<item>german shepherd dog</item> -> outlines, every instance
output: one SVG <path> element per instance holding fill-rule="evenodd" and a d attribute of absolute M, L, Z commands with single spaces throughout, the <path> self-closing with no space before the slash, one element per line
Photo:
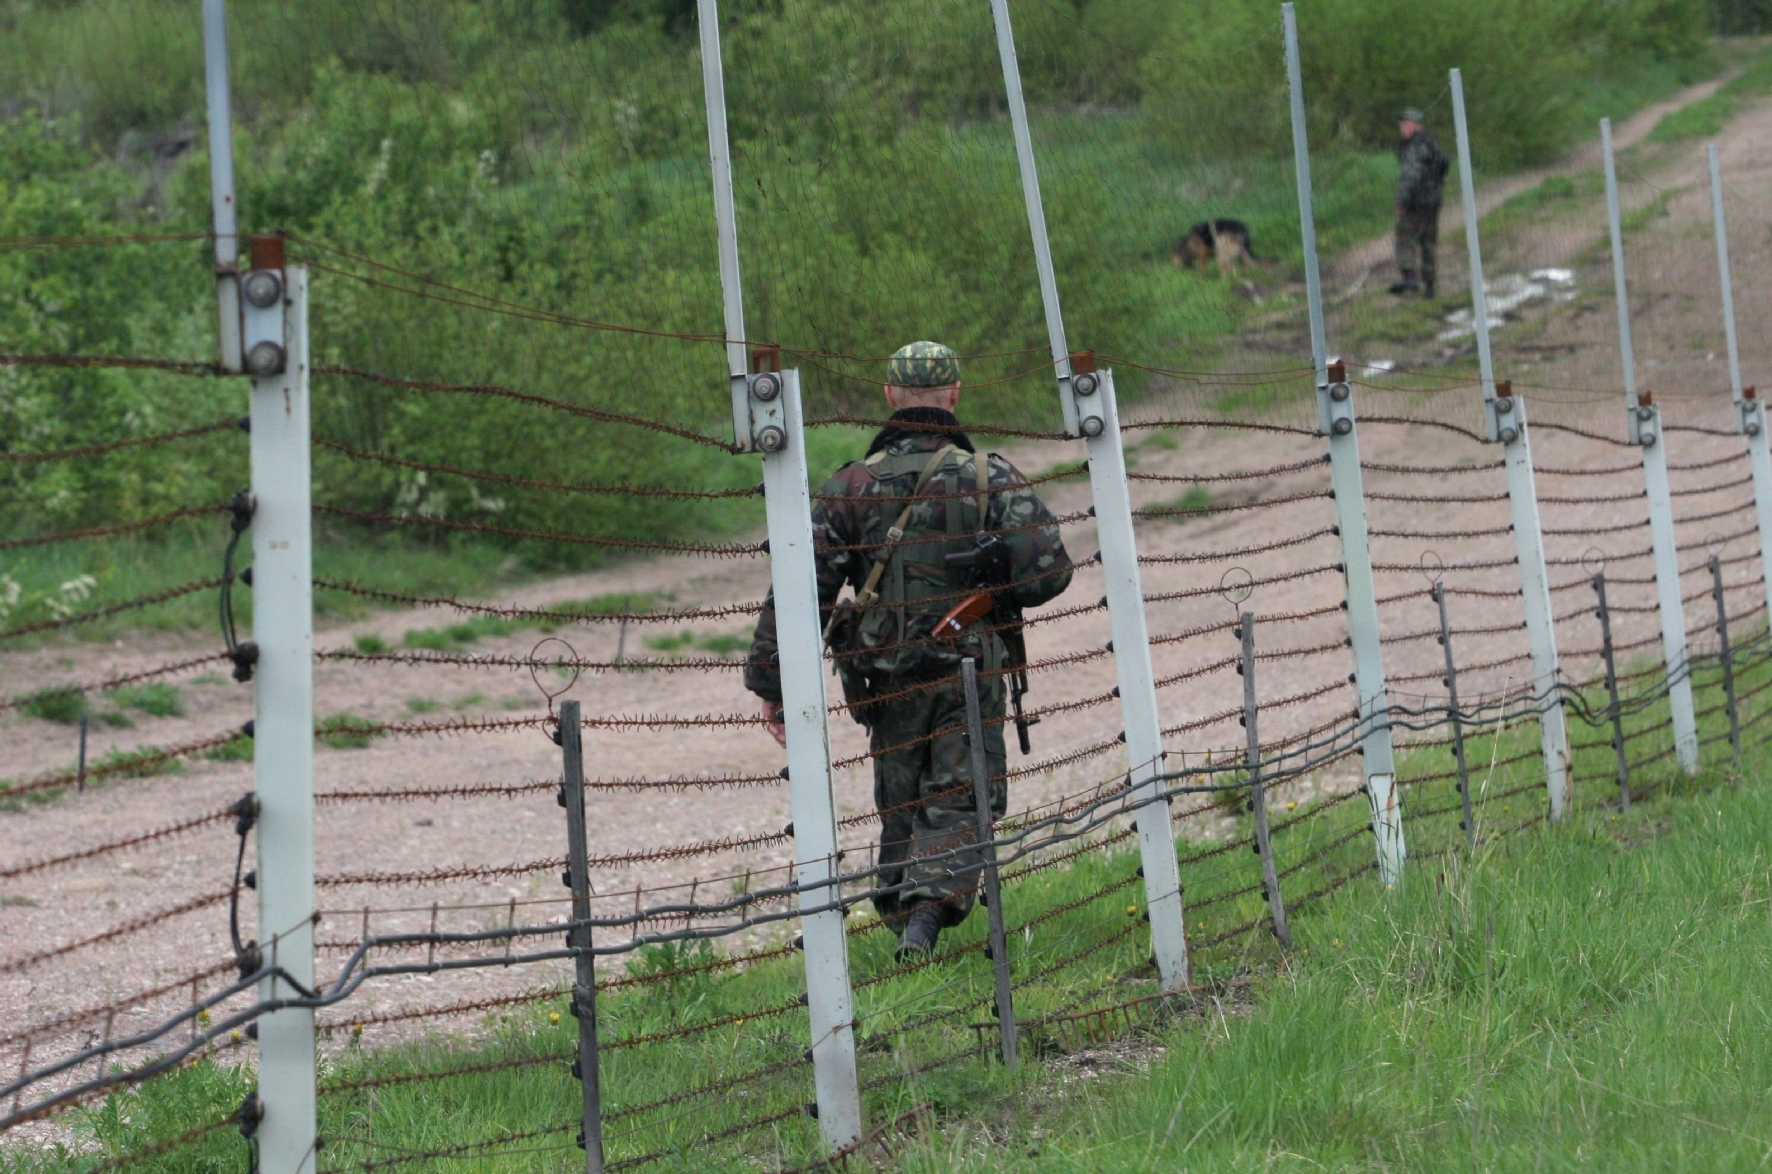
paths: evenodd
<path fill-rule="evenodd" d="M 1250 230 L 1244 222 L 1231 218 L 1218 218 L 1195 224 L 1170 251 L 1176 265 L 1186 268 L 1204 267 L 1208 262 L 1215 262 L 1221 276 L 1234 276 L 1244 258 L 1253 261 L 1261 260 L 1253 251 Z"/>

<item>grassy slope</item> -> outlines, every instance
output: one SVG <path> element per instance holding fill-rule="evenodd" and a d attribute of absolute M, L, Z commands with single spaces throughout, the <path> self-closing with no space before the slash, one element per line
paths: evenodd
<path fill-rule="evenodd" d="M 1327 1167 L 1498 1168 L 1528 1165 L 1723 1169 L 1758 1161 L 1772 1100 L 1762 1036 L 1771 1010 L 1763 976 L 1772 955 L 1769 756 L 1756 750 L 1742 781 L 1717 745 L 1698 781 L 1639 770 L 1636 785 L 1662 788 L 1623 818 L 1604 808 L 1610 747 L 1577 751 L 1581 811 L 1560 827 L 1528 827 L 1466 857 L 1449 782 L 1416 783 L 1405 790 L 1413 866 L 1406 889 L 1387 900 L 1363 877 L 1317 905 L 1299 908 L 1300 894 L 1371 860 L 1361 804 L 1349 802 L 1275 834 L 1281 868 L 1349 831 L 1348 843 L 1286 879 L 1298 948 L 1283 959 L 1263 933 L 1195 949 L 1196 981 L 1222 995 L 1239 974 L 1253 978 L 1251 1015 L 1184 1017 L 1159 1030 L 1165 1052 L 1149 1074 L 1077 1087 L 1048 1067 L 1055 1041 L 1029 1033 L 1030 1064 L 1014 1076 L 973 1057 L 919 1076 L 911 1071 L 975 1045 L 968 1023 L 988 1019 L 990 968 L 976 951 L 907 975 L 891 975 L 890 938 L 878 930 L 852 939 L 864 1080 L 890 1078 L 867 1095 L 871 1121 L 933 1102 L 942 1128 L 902 1160 L 906 1170 L 1257 1168 L 1284 1152 Z M 722 969 L 605 992 L 599 1001 L 605 1041 L 732 1019 L 703 1033 L 604 1053 L 611 1159 L 682 1147 L 753 1116 L 787 1113 L 775 1126 L 659 1164 L 660 1170 L 747 1169 L 806 1160 L 816 1145 L 813 1126 L 794 1110 L 812 1097 L 805 1069 L 712 1099 L 623 1116 L 634 1106 L 798 1056 L 805 1034 L 798 960 L 789 955 L 733 973 Z M 554 1171 L 571 1168 L 577 1086 L 565 1072 L 575 1028 L 556 995 L 487 1021 L 476 1044 L 449 1038 L 373 1054 L 345 1045 L 323 1082 L 395 1078 L 468 1064 L 542 1058 L 535 1066 L 335 1093 L 321 1098 L 329 1160 L 346 1162 L 563 1127 L 532 1142 L 550 1152 L 440 1162 L 437 1169 Z M 1004 906 L 1010 927 L 1076 903 L 1010 940 L 1017 981 L 1088 948 L 1094 951 L 1017 992 L 1017 1017 L 1114 1004 L 1152 989 L 1135 975 L 1145 949 L 1134 855 L 1109 851 L 1010 882 Z M 205 1062 L 75 1120 L 109 1152 L 137 1150 L 231 1111 L 249 1086 L 249 1072 Z M 1199 944 L 1263 912 L 1258 895 L 1212 901 L 1249 883 L 1254 861 L 1243 849 L 1216 856 L 1184 841 L 1191 933 Z M 1505 829 L 1535 817 L 1543 805 L 1533 761 L 1485 772 L 1480 764 L 1530 746 L 1534 729 L 1474 740 L 1481 827 Z M 233 1170 L 240 1161 L 240 1139 L 229 1130 L 133 1167 L 147 1171 Z M 716 960 L 717 954 L 655 949 L 599 973 L 621 979 Z M 92 1160 L 54 1154 L 0 1156 L 0 1171 L 81 1171 Z M 1661 745 L 1662 707 L 1631 722 L 1637 755 Z M 1403 778 L 1444 770 L 1444 750 L 1403 754 Z M 976 948 L 985 930 L 977 915 L 943 942 Z M 940 1010 L 953 1018 L 900 1036 L 894 1030 Z M 1772 679 L 1772 663 L 1744 673 L 1743 690 Z M 1718 702 L 1714 679 L 1698 687 L 1700 712 Z M 1723 730 L 1714 712 L 1701 722 L 1706 737 Z M 1763 698 L 1744 707 L 1764 721 Z"/>

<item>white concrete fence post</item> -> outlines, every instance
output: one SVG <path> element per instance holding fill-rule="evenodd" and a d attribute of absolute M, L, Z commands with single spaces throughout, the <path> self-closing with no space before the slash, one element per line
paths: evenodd
<path fill-rule="evenodd" d="M 841 893 L 837 885 L 822 885 L 838 872 L 838 838 L 832 791 L 823 648 L 811 519 L 811 500 L 798 371 L 749 372 L 726 112 L 717 0 L 697 0 L 729 372 L 737 447 L 762 454 L 768 541 L 777 624 L 797 880 L 810 887 L 800 895 L 802 908 L 828 904 Z M 802 928 L 817 1118 L 826 1145 L 834 1151 L 856 1144 L 863 1132 L 857 1065 L 853 999 L 843 912 L 834 908 L 802 916 Z"/>
<path fill-rule="evenodd" d="M 1494 373 L 1480 242 L 1479 221 L 1460 69 L 1451 69 L 1450 80 L 1469 261 L 1469 273 L 1488 441 L 1502 445 L 1533 678 L 1533 690 L 1540 708 L 1541 747 L 1551 819 L 1562 819 L 1569 801 L 1569 749 L 1565 715 L 1560 702 L 1560 669 L 1546 562 L 1525 405 L 1506 382 L 1498 385 Z"/>
<path fill-rule="evenodd" d="M 1183 904 L 1171 807 L 1167 798 L 1149 798 L 1160 792 L 1164 753 L 1125 460 L 1111 371 L 1095 370 L 1092 356 L 1075 363 L 1066 336 L 1007 0 L 992 0 L 992 10 L 1065 432 L 1085 440 L 1114 655 L 1130 783 L 1133 795 L 1153 956 L 1162 990 L 1186 989 L 1190 981 Z"/>
<path fill-rule="evenodd" d="M 1691 681 L 1686 671 L 1687 644 L 1676 538 L 1667 465 L 1665 432 L 1650 393 L 1639 393 L 1636 380 L 1619 197 L 1610 118 L 1599 120 L 1618 321 L 1620 356 L 1626 400 L 1628 437 L 1641 451 L 1647 493 L 1665 668 L 1670 677 L 1669 699 L 1676 756 L 1684 771 L 1695 772 L 1698 765 L 1698 741 Z"/>
<path fill-rule="evenodd" d="M 1320 426 L 1328 442 L 1331 480 L 1340 539 L 1358 711 L 1364 725 L 1362 744 L 1364 774 L 1381 882 L 1386 888 L 1400 884 L 1407 849 L 1397 792 L 1388 700 L 1381 650 L 1374 575 L 1371 563 L 1359 449 L 1351 387 L 1340 364 L 1331 365 L 1328 354 L 1314 216 L 1312 185 L 1295 8 L 1288 2 L 1281 6 L 1290 94 L 1294 154 Z"/>

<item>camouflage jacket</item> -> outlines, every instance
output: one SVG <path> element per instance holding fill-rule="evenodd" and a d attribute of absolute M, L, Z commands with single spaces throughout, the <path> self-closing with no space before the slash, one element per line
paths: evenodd
<path fill-rule="evenodd" d="M 1444 181 L 1449 169 L 1449 162 L 1438 146 L 1434 136 L 1422 128 L 1398 147 L 1399 177 L 1396 202 L 1402 209 L 1425 210 L 1439 207 L 1442 201 Z"/>
<path fill-rule="evenodd" d="M 910 409 L 893 416 L 913 426 L 889 425 L 874 439 L 867 458 L 839 468 L 816 495 L 812 517 L 821 615 L 827 619 L 845 584 L 858 591 L 866 581 L 880 549 L 895 552 L 878 586 L 883 600 L 863 613 L 859 638 L 865 670 L 870 676 L 907 674 L 934 669 L 970 654 L 966 644 L 935 643 L 928 638 L 936 622 L 970 591 L 970 584 L 942 561 L 944 553 L 971 551 L 979 525 L 975 478 L 978 460 L 988 462 L 988 501 L 983 529 L 996 534 L 1009 548 L 1008 587 L 997 594 L 1000 603 L 1019 608 L 1038 607 L 1067 588 L 1073 571 L 1055 518 L 1011 462 L 996 454 L 977 455 L 963 433 L 917 431 L 913 424 L 931 409 Z M 757 625 L 745 675 L 746 687 L 768 701 L 781 699 L 774 601 L 770 594 Z M 897 521 L 932 455 L 953 445 L 913 507 L 902 543 L 889 543 L 885 531 Z M 940 412 L 942 425 L 957 427 L 953 416 Z"/>

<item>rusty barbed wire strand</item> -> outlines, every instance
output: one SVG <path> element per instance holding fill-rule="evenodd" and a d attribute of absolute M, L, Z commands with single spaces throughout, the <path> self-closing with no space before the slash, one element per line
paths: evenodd
<path fill-rule="evenodd" d="M 1261 587 L 1340 570 L 1341 563 L 1326 563 L 1298 570 L 1252 579 L 1251 586 Z M 1206 596 L 1217 596 L 1223 594 L 1223 587 L 1213 585 L 1168 592 L 1147 593 L 1143 599 L 1148 603 L 1170 602 Z"/>
<path fill-rule="evenodd" d="M 1176 725 L 1162 728 L 1161 733 L 1165 736 L 1204 728 L 1222 721 L 1228 721 L 1244 714 L 1241 705 Z M 1310 701 L 1340 689 L 1350 687 L 1344 678 L 1316 688 L 1293 694 L 1267 703 L 1269 709 L 1277 709 Z"/>
<path fill-rule="evenodd" d="M 647 1113 L 676 1104 L 706 1097 L 809 1066 L 811 1062 L 802 1056 L 787 1061 L 765 1066 L 737 1076 L 721 1078 L 700 1084 L 681 1092 L 607 1113 L 602 1117 L 605 1123 Z"/>
<path fill-rule="evenodd" d="M 1270 499 L 1202 506 L 1193 508 L 1173 507 L 1137 507 L 1131 512 L 1135 518 L 1157 518 L 1206 516 L 1222 513 L 1246 511 L 1288 505 L 1310 500 L 1332 500 L 1333 494 L 1329 489 L 1283 496 Z"/>
<path fill-rule="evenodd" d="M 173 523 L 181 520 L 227 513 L 230 507 L 226 503 L 203 506 L 183 507 L 152 517 L 131 522 L 111 524 L 74 531 L 66 531 L 24 538 L 0 541 L 0 550 L 24 548 L 131 533 Z"/>
<path fill-rule="evenodd" d="M 1042 431 L 987 424 L 947 425 L 920 422 L 915 425 L 914 431 L 940 435 L 995 436 L 1037 440 L 1063 441 L 1071 438 L 1061 431 Z M 881 428 L 903 422 L 871 417 L 838 414 L 830 416 L 806 419 L 802 425 L 807 428 L 847 425 Z"/>
<path fill-rule="evenodd" d="M 227 900 L 232 894 L 232 888 L 196 897 L 140 917 L 80 940 L 0 962 L 0 974 L 15 973 L 45 961 L 139 932 L 159 923 Z"/>
<path fill-rule="evenodd" d="M 1560 432 L 1619 448 L 1631 448 L 1638 447 L 1627 439 L 1621 439 L 1569 425 L 1553 422 L 1539 421 L 1532 424 L 1533 428 L 1542 431 Z"/>
<path fill-rule="evenodd" d="M 44 366 L 75 369 L 84 368 L 109 368 L 158 370 L 198 377 L 224 377 L 230 374 L 213 361 L 201 361 L 81 355 L 59 355 L 0 352 L 0 366 Z"/>
<path fill-rule="evenodd" d="M 320 364 L 312 368 L 315 375 L 356 379 L 386 387 L 431 393 L 475 395 L 501 399 L 547 409 L 600 423 L 626 425 L 647 429 L 712 447 L 734 454 L 740 453 L 736 445 L 699 432 L 642 417 L 580 405 L 496 384 L 480 383 L 455 383 L 404 378 L 347 366 Z"/>
<path fill-rule="evenodd" d="M 555 720 L 549 714 L 530 717 L 504 718 L 454 718 L 436 722 L 418 721 L 365 722 L 334 730 L 316 726 L 316 736 L 339 732 L 374 736 L 445 736 L 461 733 L 485 733 L 521 729 L 545 729 Z M 765 720 L 759 715 L 743 714 L 686 715 L 616 715 L 582 717 L 581 723 L 584 727 L 620 730 L 747 726 L 763 725 Z"/>
<path fill-rule="evenodd" d="M 1223 561 L 1303 545 L 1316 539 L 1336 534 L 1335 526 L 1326 526 L 1305 533 L 1245 548 L 1187 554 L 1161 555 L 1140 554 L 1137 561 L 1142 565 L 1164 565 L 1187 564 Z"/>
<path fill-rule="evenodd" d="M 1755 508 L 1756 502 L 1750 498 L 1745 501 L 1721 510 L 1714 511 L 1707 513 L 1674 518 L 1675 525 L 1684 525 L 1713 520 L 1725 517 L 1730 517 Z"/>
<path fill-rule="evenodd" d="M 1480 495 L 1425 495 L 1391 494 L 1365 490 L 1364 495 L 1368 500 L 1386 501 L 1413 504 L 1484 504 L 1510 500 L 1510 494 L 1505 491 L 1496 494 Z"/>
<path fill-rule="evenodd" d="M 762 610 L 762 602 L 705 607 L 688 608 L 664 612 L 589 612 L 476 604 L 447 596 L 426 596 L 366 587 L 356 584 L 317 576 L 312 582 L 315 587 L 382 601 L 427 607 L 447 607 L 467 614 L 564 624 L 575 623 L 679 623 L 692 620 L 722 619 L 740 615 L 754 616 Z M 215 585 L 218 580 L 205 585 Z"/>
<path fill-rule="evenodd" d="M 520 477 L 395 456 L 391 454 L 366 452 L 326 437 L 314 437 L 314 446 L 339 453 L 351 460 L 463 477 L 484 482 L 555 492 L 597 495 L 623 495 L 639 497 L 682 500 L 710 500 L 761 497 L 760 486 L 738 489 L 716 490 L 678 490 L 609 483 L 579 483 Z"/>
<path fill-rule="evenodd" d="M 238 428 L 240 419 L 236 417 L 203 425 L 157 434 L 45 452 L 26 452 L 10 451 L 0 452 L 0 463 L 32 463 L 81 458 L 136 447 L 171 442 Z"/>
<path fill-rule="evenodd" d="M 415 1072 L 395 1073 L 350 1080 L 323 1081 L 316 1084 L 316 1095 L 323 1096 L 368 1089 L 396 1086 L 420 1081 L 448 1079 L 459 1076 L 511 1070 L 551 1063 L 569 1064 L 576 1056 L 576 1052 L 562 1052 L 534 1056 L 510 1057 L 497 1060 L 475 1062 L 449 1068 Z"/>
<path fill-rule="evenodd" d="M 369 512 L 316 502 L 312 507 L 315 513 L 346 518 L 360 523 L 441 528 L 457 532 L 481 533 L 597 547 L 722 558 L 748 557 L 765 552 L 765 545 L 752 543 L 704 544 L 666 540 L 620 539 L 501 526 L 490 523 L 460 521 L 442 518 Z"/>
<path fill-rule="evenodd" d="M 1505 467 L 1504 460 L 1475 464 L 1427 465 L 1404 465 L 1362 461 L 1360 466 L 1363 470 L 1402 475 L 1450 475 L 1494 471 Z"/>
<path fill-rule="evenodd" d="M 216 234 L 196 231 L 181 233 L 133 233 L 102 235 L 62 236 L 22 236 L 0 237 L 0 252 L 41 251 L 91 247 L 102 247 L 126 244 L 169 243 L 214 240 Z"/>
<path fill-rule="evenodd" d="M 1401 416 L 1362 415 L 1358 422 L 1362 425 L 1381 425 L 1414 426 L 1433 428 L 1448 432 L 1480 444 L 1486 442 L 1486 438 L 1477 432 L 1444 420 L 1426 419 Z"/>
<path fill-rule="evenodd" d="M 1562 467 L 1533 464 L 1534 473 L 1542 475 L 1576 477 L 1591 476 L 1608 476 L 1641 471 L 1640 461 L 1611 466 L 1581 467 Z"/>
<path fill-rule="evenodd" d="M 576 669 L 600 672 L 703 671 L 744 669 L 745 660 L 725 657 L 639 658 L 618 661 L 601 661 L 575 657 L 544 658 L 506 654 L 451 653 L 431 651 L 365 653 L 350 649 L 322 649 L 315 652 L 316 660 L 362 662 L 416 667 L 443 666 L 472 668 L 537 669 Z"/>
<path fill-rule="evenodd" d="M 1699 425 L 1668 423 L 1663 425 L 1663 432 L 1682 432 L 1728 438 L 1735 437 L 1740 434 L 1732 429 L 1723 429 Z"/>
<path fill-rule="evenodd" d="M 1459 667 L 1460 673 L 1473 673 L 1495 669 L 1530 659 L 1529 653 L 1522 652 L 1503 658 Z M 1394 675 L 1388 678 L 1394 684 L 1410 683 L 1421 680 L 1440 679 L 1445 675 L 1444 667 L 1428 671 L 1403 675 Z"/>
<path fill-rule="evenodd" d="M 395 1157 L 366 1160 L 358 1164 L 326 1167 L 325 1174 L 336 1174 L 346 1170 L 370 1174 L 375 1171 L 418 1162 L 428 1162 L 435 1159 L 481 1155 L 497 1158 L 497 1147 L 569 1132 L 579 1127 L 581 1121 L 573 1119 L 565 1123 L 507 1134 L 501 1137 L 425 1150 L 412 1150 Z M 397 1148 L 363 1138 L 343 1135 L 328 1139 L 335 1143 L 354 1142 L 386 1149 Z"/>
<path fill-rule="evenodd" d="M 1097 355 L 1098 361 L 1109 366 L 1123 366 L 1198 384 L 1212 386 L 1270 386 L 1311 377 L 1314 373 L 1314 367 L 1306 365 L 1279 368 L 1262 372 L 1213 372 L 1145 365 L 1125 357 L 1117 357 L 1101 353 Z"/>
<path fill-rule="evenodd" d="M 190 1144 L 217 1131 L 239 1123 L 238 1111 L 231 1111 L 227 1116 L 187 1130 L 171 1138 L 141 1149 L 108 1158 L 89 1168 L 86 1174 L 104 1174 L 133 1165 L 148 1158 L 159 1156 Z"/>
<path fill-rule="evenodd" d="M 1422 540 L 1464 539 L 1496 536 L 1513 533 L 1512 523 L 1503 526 L 1451 531 L 1425 531 L 1369 529 L 1369 537 Z"/>
<path fill-rule="evenodd" d="M 1146 481 L 1162 483 L 1178 483 L 1201 484 L 1263 479 L 1287 473 L 1324 468 L 1326 464 L 1324 457 L 1315 457 L 1300 461 L 1276 465 L 1248 471 L 1219 474 L 1198 474 L 1192 475 L 1127 472 L 1127 479 L 1135 481 Z"/>
<path fill-rule="evenodd" d="M 159 840 L 173 837 L 198 828 L 235 817 L 234 805 L 230 804 L 221 810 L 195 817 L 151 831 L 142 832 L 82 849 L 21 864 L 0 868 L 0 880 L 10 880 L 25 875 L 128 849 Z"/>
<path fill-rule="evenodd" d="M 1180 428 L 1202 428 L 1250 431 L 1316 437 L 1322 435 L 1317 429 L 1261 422 L 1218 419 L 1177 418 L 1142 421 L 1122 425 L 1121 432 L 1143 430 Z"/>
<path fill-rule="evenodd" d="M 0 1036 L 0 1047 L 27 1040 L 57 1033 L 67 1028 L 143 1004 L 188 987 L 221 973 L 238 969 L 236 961 L 230 957 L 207 968 L 147 990 L 134 993 L 105 1004 L 66 1013 L 57 1018 L 28 1026 Z"/>
<path fill-rule="evenodd" d="M 1686 489 L 1670 490 L 1670 497 L 1676 497 L 1705 495 L 1752 484 L 1753 479 L 1751 474 L 1734 480 Z"/>
<path fill-rule="evenodd" d="M 89 782 L 95 779 L 144 770 L 228 744 L 240 737 L 240 731 L 236 728 L 219 735 L 166 748 L 149 747 L 115 760 L 88 765 L 83 773 L 77 770 L 44 775 L 21 784 L 13 784 L 4 792 L 10 798 L 79 784 L 82 778 Z"/>
<path fill-rule="evenodd" d="M 221 586 L 223 579 L 213 578 L 193 582 L 82 612 L 71 613 L 53 619 L 9 627 L 0 631 L 0 639 L 8 638 L 92 622 L 129 610 L 148 607 L 187 595 Z"/>
<path fill-rule="evenodd" d="M 49 687 L 9 698 L 0 698 L 0 712 L 23 707 L 42 697 L 109 691 L 142 681 L 171 675 L 200 666 L 230 659 L 230 654 L 223 650 L 137 672 L 119 675 L 98 683 L 80 683 Z"/>
<path fill-rule="evenodd" d="M 1649 527 L 1652 523 L 1648 517 L 1639 521 L 1635 520 L 1611 525 L 1596 525 L 1584 527 L 1543 527 L 1540 534 L 1545 537 L 1583 537 L 1604 534 L 1628 532 Z"/>

